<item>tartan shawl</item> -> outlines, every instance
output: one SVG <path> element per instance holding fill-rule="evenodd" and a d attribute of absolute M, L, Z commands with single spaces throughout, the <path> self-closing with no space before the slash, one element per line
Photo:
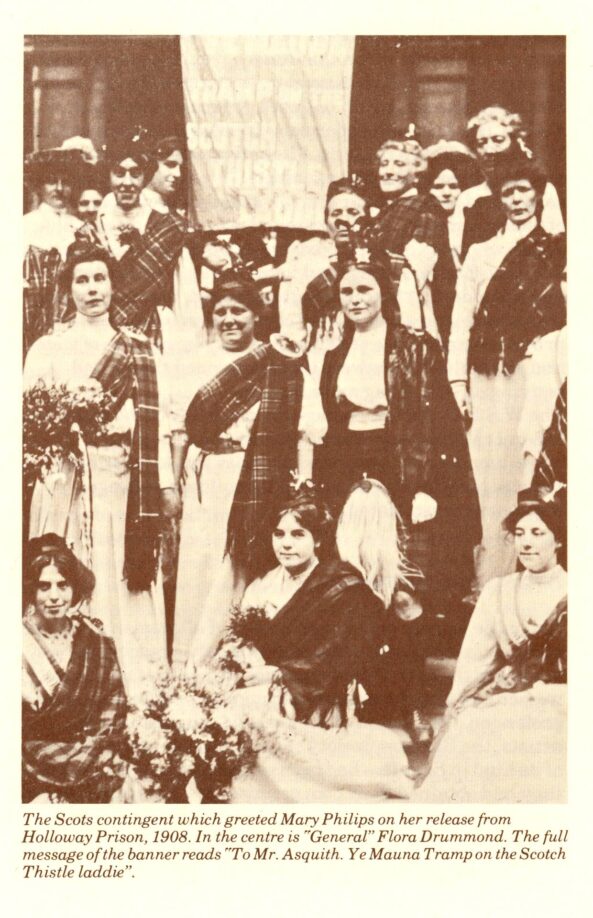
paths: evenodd
<path fill-rule="evenodd" d="M 114 268 L 113 289 L 110 311 L 111 322 L 115 327 L 130 326 L 144 333 L 153 343 L 162 349 L 162 335 L 156 306 L 170 305 L 172 275 L 185 241 L 185 229 L 182 220 L 171 213 L 163 214 L 151 211 L 144 234 L 137 234 L 128 250 Z"/>
<path fill-rule="evenodd" d="M 278 667 L 281 673 L 282 694 L 286 690 L 295 710 L 296 720 L 326 727 L 337 707 L 342 727 L 347 723 L 348 688 L 353 679 L 364 680 L 365 671 L 377 654 L 382 642 L 383 604 L 365 583 L 360 573 L 348 563 L 334 560 L 320 563 L 276 616 L 265 624 L 255 644 L 267 663 Z"/>
<path fill-rule="evenodd" d="M 405 520 L 409 513 L 412 499 L 419 490 L 430 495 L 439 503 L 435 524 L 438 531 L 432 565 L 434 577 L 443 589 L 469 583 L 473 566 L 473 549 L 481 540 L 480 509 L 463 422 L 453 397 L 439 343 L 427 332 L 413 330 L 401 325 L 389 325 L 384 356 L 388 414 L 385 433 L 392 479 L 385 483 Z M 326 486 L 331 487 L 331 466 L 340 462 L 341 434 L 347 427 L 348 416 L 340 411 L 336 398 L 337 380 L 350 346 L 351 329 L 340 346 L 326 354 L 321 377 L 321 395 L 329 427 L 319 458 L 323 467 L 330 470 Z"/>
<path fill-rule="evenodd" d="M 440 254 L 449 249 L 446 219 L 438 203 L 430 194 L 419 194 L 414 196 L 397 198 L 379 214 L 371 231 L 371 236 L 378 245 L 391 252 L 402 254 L 407 244 L 413 239 L 427 244 Z"/>
<path fill-rule="evenodd" d="M 55 249 L 47 251 L 33 246 L 28 246 L 23 265 L 23 275 L 25 283 L 23 298 L 23 354 L 25 355 L 31 346 L 37 339 L 50 332 L 57 318 L 56 283 L 61 263 L 60 253 Z"/>
<path fill-rule="evenodd" d="M 251 434 L 229 516 L 226 549 L 237 563 L 245 566 L 249 574 L 260 573 L 264 567 L 268 540 L 263 534 L 276 500 L 280 500 L 288 490 L 290 470 L 295 466 L 303 383 L 300 361 L 282 356 L 269 344 L 262 344 L 223 369 L 196 393 L 187 411 L 186 426 L 189 440 L 207 452 L 217 438 L 234 422 L 260 400 L 260 406 Z"/>
<path fill-rule="evenodd" d="M 123 763 L 113 762 L 113 755 L 118 751 L 125 727 L 126 701 L 113 640 L 100 633 L 80 615 L 77 629 L 73 639 L 72 654 L 65 673 L 52 658 L 52 664 L 61 678 L 61 683 L 51 698 L 47 699 L 39 711 L 23 704 L 22 727 L 23 749 L 23 798 L 25 802 L 40 793 L 56 791 L 66 796 L 69 802 L 107 802 L 123 780 Z"/>
<path fill-rule="evenodd" d="M 544 435 L 542 447 L 536 466 L 532 482 L 532 487 L 545 487 L 552 488 L 556 482 L 567 483 L 567 381 L 565 380 L 559 392 L 556 402 L 551 423 Z"/>
<path fill-rule="evenodd" d="M 501 361 L 504 372 L 511 375 L 534 339 L 563 327 L 566 322 L 566 306 L 560 286 L 556 279 L 559 273 L 557 269 L 559 261 L 565 259 L 565 235 L 551 236 L 538 226 L 509 252 L 490 281 L 483 296 L 471 331 L 469 351 L 469 365 L 478 372 L 487 375 L 497 375 Z"/>
<path fill-rule="evenodd" d="M 160 525 L 160 496 L 158 463 L 159 419 L 158 386 L 155 362 L 151 344 L 147 339 L 127 330 L 122 330 L 113 339 L 91 375 L 101 383 L 104 391 L 110 394 L 113 400 L 112 418 L 114 418 L 129 397 L 133 397 L 136 417 L 130 462 L 131 472 L 126 518 L 124 577 L 131 591 L 136 592 L 149 589 L 157 574 Z"/>

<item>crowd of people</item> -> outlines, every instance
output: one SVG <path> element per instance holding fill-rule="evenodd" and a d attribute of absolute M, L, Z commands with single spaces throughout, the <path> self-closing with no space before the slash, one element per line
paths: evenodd
<path fill-rule="evenodd" d="M 470 119 L 466 138 L 422 148 L 415 126 L 389 132 L 366 176 L 339 177 L 327 187 L 324 234 L 272 227 L 208 233 L 190 223 L 180 200 L 186 164 L 184 143 L 178 137 L 151 138 L 140 128 L 117 140 L 99 158 L 90 141 L 78 137 L 26 157 L 25 174 L 31 208 L 24 218 L 24 385 L 103 400 L 103 425 L 92 433 L 77 427 L 77 455 L 63 448 L 25 484 L 23 663 L 23 800 L 125 801 L 131 770 L 121 753 L 127 712 L 141 704 L 143 689 L 165 667 L 176 673 L 220 665 L 233 609 L 263 609 L 264 621 L 242 656 L 244 675 L 231 704 L 279 738 L 230 789 L 233 802 L 346 802 L 398 797 L 444 802 L 514 802 L 563 800 L 566 657 L 566 325 L 564 223 L 556 190 L 536 160 L 520 116 L 493 105 Z M 426 711 L 427 653 L 435 648 L 436 621 L 447 654 L 458 658 L 444 722 L 436 737 Z M 424 781 L 410 769 L 409 749 L 432 747 Z"/>

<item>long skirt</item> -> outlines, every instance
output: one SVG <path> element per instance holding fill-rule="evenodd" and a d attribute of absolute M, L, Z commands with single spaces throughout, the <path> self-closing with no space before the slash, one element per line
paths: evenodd
<path fill-rule="evenodd" d="M 157 668 L 167 663 L 164 598 L 160 573 L 149 591 L 130 592 L 123 577 L 125 550 L 125 525 L 130 474 L 128 465 L 129 449 L 121 446 L 89 447 L 88 452 L 92 489 L 92 567 L 97 581 L 91 602 L 91 614 L 102 621 L 107 634 L 113 636 L 127 696 L 132 700 L 138 696 L 144 679 L 151 678 Z"/>
<path fill-rule="evenodd" d="M 292 803 L 370 803 L 384 801 L 391 797 L 408 798 L 413 786 L 406 754 L 397 735 L 384 727 L 362 724 L 351 717 L 346 727 L 325 729 L 291 720 L 279 713 L 277 700 L 268 700 L 268 685 L 236 690 L 231 702 L 232 706 L 244 713 L 257 726 L 261 726 L 269 746 L 260 752 L 254 770 L 243 773 L 232 782 L 230 802 L 235 804 Z M 191 788 L 187 788 L 191 803 Z"/>
<path fill-rule="evenodd" d="M 245 586 L 244 580 L 236 570 L 229 556 L 225 556 L 228 521 L 244 458 L 244 452 L 204 455 L 193 445 L 188 452 L 186 463 L 186 484 L 184 489 L 177 580 L 173 648 L 173 666 L 180 667 L 187 663 L 198 664 L 207 660 L 214 652 L 228 620 L 233 602 L 239 602 Z"/>
<path fill-rule="evenodd" d="M 528 803 L 565 803 L 567 794 L 566 731 L 567 725 L 566 686 L 538 683 L 532 688 L 519 693 L 503 693 L 483 702 L 469 702 L 446 721 L 435 743 L 431 770 L 421 786 L 413 795 L 413 802 L 438 804 L 457 803 L 501 804 Z"/>
<path fill-rule="evenodd" d="M 74 465 L 67 460 L 63 460 L 58 471 L 49 475 L 44 481 L 36 480 L 31 501 L 29 527 L 29 538 L 34 538 L 49 533 L 54 533 L 64 538 L 77 556 L 85 563 L 90 563 L 90 558 L 85 557 L 82 548 L 81 489 L 79 476 Z"/>
<path fill-rule="evenodd" d="M 472 371 L 470 385 L 473 410 L 473 422 L 467 435 L 472 465 L 479 498 L 483 536 L 476 560 L 477 586 L 481 589 L 487 581 L 513 572 L 515 564 L 514 546 L 502 528 L 502 520 L 516 505 L 517 493 L 520 489 L 523 464 L 522 446 L 519 434 L 519 422 L 524 403 L 527 365 L 523 359 L 510 377 L 501 373 L 491 378 Z"/>

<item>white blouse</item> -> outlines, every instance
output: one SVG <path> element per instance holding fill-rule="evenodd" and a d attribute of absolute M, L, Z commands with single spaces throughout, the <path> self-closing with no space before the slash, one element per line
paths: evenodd
<path fill-rule="evenodd" d="M 382 323 L 363 334 L 355 331 L 350 348 L 338 377 L 336 395 L 336 399 L 345 398 L 358 409 L 351 413 L 349 424 L 350 430 L 364 430 L 384 428 L 388 404 L 385 386 L 385 364 L 384 360 L 387 329 L 386 323 Z"/>

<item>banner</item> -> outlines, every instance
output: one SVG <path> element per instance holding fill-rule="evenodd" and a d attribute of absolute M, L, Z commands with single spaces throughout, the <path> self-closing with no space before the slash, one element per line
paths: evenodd
<path fill-rule="evenodd" d="M 348 173 L 349 112 L 355 36 L 292 36 L 184 36 L 180 38 L 188 148 L 191 166 L 190 208 L 194 218 L 206 229 L 234 229 L 257 225 L 324 230 L 325 191 L 329 182 Z"/>

